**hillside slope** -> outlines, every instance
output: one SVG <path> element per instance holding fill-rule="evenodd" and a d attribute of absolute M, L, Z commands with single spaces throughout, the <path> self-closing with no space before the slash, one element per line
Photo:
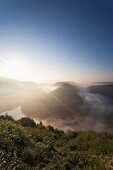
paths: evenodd
<path fill-rule="evenodd" d="M 0 169 L 9 170 L 13 169 L 18 170 L 76 170 L 109 170 L 112 165 L 113 147 L 113 133 L 97 133 L 92 131 L 82 132 L 69 131 L 65 132 L 54 128 L 50 126 L 45 127 L 42 123 L 36 125 L 36 123 L 31 119 L 27 118 L 23 118 L 17 122 L 12 119 L 11 117 L 7 116 L 6 117 L 2 116 L 0 119 Z"/>
<path fill-rule="evenodd" d="M 6 110 L 10 110 L 15 108 L 15 107 L 28 105 L 28 106 L 32 104 L 37 103 L 38 99 L 45 95 L 45 93 L 39 88 L 38 84 L 37 84 L 33 82 L 29 82 L 19 81 L 12 79 L 4 77 L 0 77 L 0 112 L 5 112 Z"/>
<path fill-rule="evenodd" d="M 80 121 L 81 123 L 83 119 L 84 120 L 85 116 L 86 118 L 88 113 L 88 108 L 86 103 L 85 103 L 83 99 L 78 93 L 77 89 L 73 86 L 67 83 L 61 84 L 58 88 L 53 91 L 49 93 L 40 100 L 38 101 L 34 108 L 35 108 L 33 112 L 32 111 L 30 108 L 32 106 L 27 106 L 22 108 L 22 109 L 25 114 L 26 112 L 28 116 L 31 117 L 37 118 L 44 121 L 46 120 L 47 123 L 51 122 L 53 126 L 62 128 L 62 125 L 71 126 L 72 128 L 79 124 Z"/>

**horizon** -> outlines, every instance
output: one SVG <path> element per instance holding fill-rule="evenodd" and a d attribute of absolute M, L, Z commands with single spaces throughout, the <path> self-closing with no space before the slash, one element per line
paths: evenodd
<path fill-rule="evenodd" d="M 70 81 L 80 83 L 107 82 L 113 82 L 113 47 L 112 49 L 113 41 L 113 15 L 112 11 L 113 3 L 111 0 L 105 1 L 101 0 L 92 2 L 89 0 L 87 2 L 76 0 L 70 0 L 72 1 L 65 0 L 59 1 L 61 0 L 43 0 L 45 1 L 37 0 L 9 0 L 0 0 L 0 19 L 1 23 L 0 34 L 0 77 L 7 77 L 22 81 L 47 82 L 51 82 Z"/>
<path fill-rule="evenodd" d="M 55 80 L 57 81 L 47 80 L 40 81 L 30 80 L 22 80 L 16 79 L 12 77 L 10 77 L 0 76 L 0 81 L 1 79 L 5 80 L 9 80 L 21 82 L 27 82 L 36 83 L 42 85 L 48 84 L 49 85 L 53 85 L 57 83 L 62 83 L 73 84 L 74 82 L 74 86 L 76 84 L 85 86 L 83 85 L 92 85 L 90 84 L 94 85 L 92 84 L 99 85 L 105 85 L 103 84 L 108 85 L 112 85 L 113 83 L 113 81 L 109 82 L 110 81 L 103 82 L 105 81 L 101 82 L 103 81 L 98 82 L 94 81 L 96 82 L 80 82 L 72 81 L 66 80 L 68 81 L 59 81 Z"/>

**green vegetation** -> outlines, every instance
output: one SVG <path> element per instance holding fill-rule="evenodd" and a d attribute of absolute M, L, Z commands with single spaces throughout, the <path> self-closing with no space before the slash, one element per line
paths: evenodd
<path fill-rule="evenodd" d="M 46 127 L 41 123 L 37 124 L 31 119 L 27 118 L 23 118 L 18 121 L 13 120 L 10 116 L 1 116 L 0 119 L 0 170 L 108 170 L 112 169 L 113 165 L 113 133 L 97 132 L 89 131 L 85 132 L 81 132 L 69 131 L 65 132 L 61 130 L 55 129 L 51 126 Z"/>

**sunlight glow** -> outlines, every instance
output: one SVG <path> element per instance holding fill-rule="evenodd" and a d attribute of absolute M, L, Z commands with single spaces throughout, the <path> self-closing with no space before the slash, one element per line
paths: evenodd
<path fill-rule="evenodd" d="M 13 61 L 9 61 L 5 64 L 4 68 L 5 72 L 6 73 L 8 77 L 10 77 L 14 78 L 18 80 L 26 80 L 28 75 L 28 71 L 27 67 L 22 61 L 16 60 L 11 60 Z"/>

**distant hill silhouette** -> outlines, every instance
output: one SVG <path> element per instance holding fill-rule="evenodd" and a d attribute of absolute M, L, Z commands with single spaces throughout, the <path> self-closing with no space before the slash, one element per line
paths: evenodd
<path fill-rule="evenodd" d="M 45 96 L 39 101 L 35 107 L 35 108 L 34 112 L 30 112 L 29 111 L 28 116 L 32 117 L 33 116 L 41 120 L 46 120 L 48 123 L 51 122 L 60 126 L 60 124 L 62 124 L 61 126 L 65 126 L 61 122 L 63 121 L 70 126 L 70 123 L 72 127 L 73 126 L 79 122 L 76 121 L 83 119 L 87 116 L 87 110 L 88 110 L 87 106 L 82 97 L 78 94 L 78 90 L 73 86 L 67 83 L 64 83 L 56 89 Z M 26 107 L 23 108 L 24 112 L 28 112 L 29 108 L 28 107 L 24 108 Z M 74 118 L 77 117 L 77 119 Z M 72 121 L 73 119 L 73 123 Z"/>
<path fill-rule="evenodd" d="M 88 87 L 89 92 L 94 93 L 98 93 L 107 97 L 111 98 L 113 101 L 113 84 L 109 84 L 105 85 L 95 85 Z"/>
<path fill-rule="evenodd" d="M 32 104 L 32 102 L 36 101 L 45 94 L 44 93 L 41 89 L 40 89 L 36 83 L 30 82 L 24 82 L 8 78 L 2 77 L 0 77 L 0 112 L 4 112 L 4 111 L 12 109 L 19 106 L 24 106 L 25 104 L 30 105 Z"/>
<path fill-rule="evenodd" d="M 83 103 L 84 103 L 82 98 L 78 93 L 78 92 L 75 87 L 76 86 L 73 86 L 67 83 L 62 84 L 58 89 L 57 89 L 50 93 L 49 96 L 52 96 L 50 97 L 55 99 L 60 103 L 66 106 L 67 107 L 72 108 L 70 109 L 74 111 L 72 112 L 79 111 L 80 111 L 81 106 L 82 108 Z"/>

